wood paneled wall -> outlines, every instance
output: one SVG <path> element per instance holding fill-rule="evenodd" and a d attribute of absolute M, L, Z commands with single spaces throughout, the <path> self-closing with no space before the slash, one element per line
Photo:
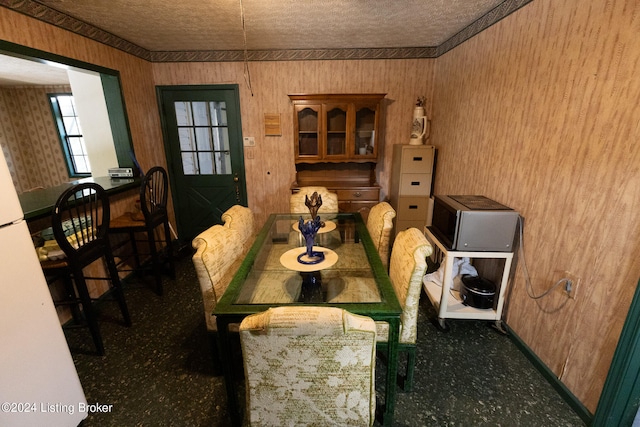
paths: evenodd
<path fill-rule="evenodd" d="M 518 210 L 524 217 L 526 263 L 536 295 L 551 287 L 567 270 L 580 278 L 576 300 L 567 300 L 560 290 L 537 301 L 527 295 L 521 260 L 508 304 L 507 323 L 589 409 L 594 412 L 640 272 L 640 106 L 640 67 L 640 3 L 635 0 L 568 0 L 564 1 L 536 0 L 438 59 L 433 106 L 432 139 L 440 151 L 435 191 L 444 194 L 483 194 Z"/>
<path fill-rule="evenodd" d="M 435 60 L 416 60 L 311 61 L 289 62 L 249 62 L 249 70 L 253 94 L 245 83 L 243 63 L 153 63 L 154 81 L 158 85 L 219 84 L 239 84 L 243 135 L 256 137 L 256 147 L 245 147 L 245 164 L 249 205 L 255 212 L 258 223 L 264 222 L 269 213 L 287 211 L 291 185 L 295 178 L 293 138 L 293 109 L 287 95 L 298 93 L 386 93 L 385 107 L 386 115 L 384 147 L 378 165 L 378 181 L 383 186 L 382 197 L 386 197 L 389 177 L 393 144 L 408 143 L 413 107 L 418 96 L 424 96 L 431 99 Z M 264 136 L 264 113 L 280 113 L 282 136 Z M 248 151 L 253 151 L 251 159 Z"/>
<path fill-rule="evenodd" d="M 640 271 L 639 246 L 640 216 L 640 110 L 635 101 L 640 98 L 639 61 L 640 5 L 634 0 L 568 0 L 564 1 L 536 0 L 436 60 L 386 60 L 249 63 L 254 95 L 245 86 L 242 63 L 173 63 L 153 64 L 0 7 L 0 38 L 9 41 L 119 70 L 136 153 L 144 168 L 165 163 L 154 85 L 238 83 L 240 87 L 243 135 L 257 138 L 252 159 L 245 153 L 249 204 L 262 222 L 269 212 L 287 209 L 289 186 L 294 179 L 291 108 L 286 94 L 305 92 L 387 92 L 385 144 L 378 170 L 384 196 L 387 192 L 392 145 L 407 142 L 413 105 L 417 96 L 426 95 L 432 123 L 432 143 L 440 149 L 435 182 L 436 193 L 484 194 L 520 211 L 525 219 L 526 260 L 535 294 L 548 289 L 561 271 L 569 271 L 580 278 L 577 299 L 567 301 L 559 291 L 537 302 L 527 296 L 522 267 L 518 267 L 508 302 L 507 322 L 517 333 L 591 411 L 595 409 Z M 263 113 L 280 113 L 282 120 L 282 137 L 264 137 Z"/>

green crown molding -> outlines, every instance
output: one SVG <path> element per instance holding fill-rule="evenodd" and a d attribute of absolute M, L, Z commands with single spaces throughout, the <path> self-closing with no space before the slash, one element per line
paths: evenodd
<path fill-rule="evenodd" d="M 435 58 L 447 52 L 534 0 L 505 0 L 493 9 L 438 46 L 431 47 L 339 49 L 277 50 L 248 50 L 246 61 L 296 61 L 319 60 L 354 60 L 377 59 L 410 59 Z M 0 0 L 0 6 L 4 7 L 77 34 L 151 62 L 240 62 L 245 60 L 244 51 L 240 50 L 206 51 L 150 51 L 92 25 L 32 0 Z"/>

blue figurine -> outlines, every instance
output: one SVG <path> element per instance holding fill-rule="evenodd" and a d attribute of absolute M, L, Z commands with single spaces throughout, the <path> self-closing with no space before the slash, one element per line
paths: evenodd
<path fill-rule="evenodd" d="M 303 264 L 316 264 L 324 260 L 324 253 L 319 251 L 315 252 L 312 250 L 316 235 L 322 224 L 319 216 L 316 216 L 314 220 L 309 220 L 305 222 L 301 215 L 298 225 L 299 230 L 305 238 L 306 252 L 299 255 L 298 257 L 298 261 Z M 302 257 L 306 255 L 308 260 L 302 260 Z"/>

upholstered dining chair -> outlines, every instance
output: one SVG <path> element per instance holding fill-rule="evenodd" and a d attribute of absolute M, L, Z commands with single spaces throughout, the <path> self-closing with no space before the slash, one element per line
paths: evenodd
<path fill-rule="evenodd" d="M 243 253 L 246 254 L 251 246 L 255 237 L 254 214 L 250 208 L 239 205 L 234 205 L 222 214 L 222 218 L 225 227 L 232 229 L 237 230 L 240 236 L 243 247 Z"/>
<path fill-rule="evenodd" d="M 243 247 L 240 231 L 220 225 L 215 225 L 201 233 L 192 240 L 192 246 L 196 251 L 192 257 L 202 295 L 206 325 L 212 347 L 214 364 L 219 365 L 217 346 L 217 327 L 216 318 L 213 313 L 217 303 L 228 286 L 242 261 Z"/>
<path fill-rule="evenodd" d="M 132 247 L 132 255 L 135 261 L 135 270 L 141 270 L 141 253 L 138 249 L 138 242 L 135 237 L 136 233 L 145 233 L 151 261 L 150 271 L 154 274 L 157 294 L 162 295 L 163 291 L 161 274 L 163 270 L 162 254 L 157 247 L 158 243 L 167 245 L 164 250 L 166 254 L 165 260 L 168 267 L 168 272 L 171 277 L 175 276 L 172 242 L 167 210 L 168 190 L 168 183 L 167 174 L 164 168 L 157 166 L 150 169 L 143 178 L 140 189 L 140 206 L 141 214 L 129 212 L 111 220 L 110 233 L 127 233 Z M 162 225 L 164 237 L 156 240 L 156 229 Z"/>
<path fill-rule="evenodd" d="M 125 324 L 130 327 L 131 321 L 124 294 L 108 239 L 110 215 L 110 207 L 108 195 L 100 185 L 93 183 L 81 183 L 73 186 L 62 193 L 55 204 L 52 216 L 52 229 L 56 242 L 66 257 L 63 259 L 41 262 L 42 268 L 48 279 L 61 277 L 65 279 L 66 289 L 66 297 L 64 301 L 55 301 L 56 305 L 80 306 L 98 353 L 104 356 L 104 346 L 98 323 L 98 317 L 93 308 L 92 300 L 85 280 L 108 280 L 114 296 L 119 305 Z M 89 277 L 85 275 L 84 269 L 96 261 L 101 259 L 105 261 L 108 277 Z M 78 312 L 74 310 L 74 320 L 80 320 Z"/>
<path fill-rule="evenodd" d="M 422 287 L 422 281 L 426 271 L 426 257 L 431 255 L 433 249 L 422 232 L 416 228 L 410 228 L 404 231 L 399 232 L 395 239 L 392 250 L 389 271 L 390 279 L 402 308 L 399 336 L 399 353 L 406 353 L 407 361 L 403 387 L 404 391 L 411 391 L 413 384 L 413 376 L 415 365 L 415 357 L 417 333 L 417 322 L 419 303 Z M 388 339 L 388 322 L 376 322 L 378 338 L 379 343 L 386 343 Z"/>
<path fill-rule="evenodd" d="M 386 202 L 380 202 L 372 207 L 368 215 L 366 226 L 375 246 L 386 269 L 388 269 L 391 236 L 393 228 L 393 220 L 396 216 L 396 212 L 390 204 Z"/>
<path fill-rule="evenodd" d="M 376 331 L 375 322 L 369 317 L 352 314 L 340 308 L 311 306 L 282 306 L 248 316 L 239 324 L 245 374 L 247 402 L 245 425 L 258 426 L 296 426 L 300 425 L 373 426 L 375 414 L 375 383 Z"/>
<path fill-rule="evenodd" d="M 322 205 L 318 211 L 319 214 L 330 213 L 338 213 L 338 198 L 337 193 L 331 192 L 325 187 L 317 186 L 308 186 L 306 187 L 301 187 L 297 193 L 295 193 L 290 196 L 290 213 L 295 214 L 308 214 L 309 210 L 305 203 L 305 196 L 310 196 L 316 191 L 322 198 Z"/>

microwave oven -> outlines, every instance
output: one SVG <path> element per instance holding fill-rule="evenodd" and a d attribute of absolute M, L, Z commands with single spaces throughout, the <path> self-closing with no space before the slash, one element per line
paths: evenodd
<path fill-rule="evenodd" d="M 429 229 L 440 242 L 451 251 L 475 251 L 512 252 L 519 215 L 516 211 L 486 197 L 478 195 L 436 195 L 434 198 L 432 224 Z"/>

